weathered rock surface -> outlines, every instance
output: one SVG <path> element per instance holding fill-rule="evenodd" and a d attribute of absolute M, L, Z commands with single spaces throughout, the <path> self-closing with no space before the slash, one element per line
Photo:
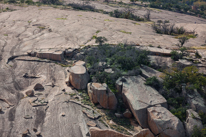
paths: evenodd
<path fill-rule="evenodd" d="M 26 90 L 26 95 L 30 97 L 34 96 L 34 90 L 28 90 L 27 92 Z"/>
<path fill-rule="evenodd" d="M 147 108 L 157 105 L 160 105 L 166 108 L 167 108 L 167 102 L 165 98 L 161 95 L 156 90 L 151 87 L 144 84 L 145 83 L 144 79 L 140 76 L 133 76 L 129 77 L 125 77 L 125 82 L 123 82 L 122 93 L 124 102 L 126 102 L 130 108 L 134 116 L 138 122 L 142 127 L 146 128 L 148 127 L 147 114 Z"/>
<path fill-rule="evenodd" d="M 181 121 L 168 110 L 166 108 L 162 107 L 151 107 L 147 109 L 148 113 L 148 123 L 151 130 L 155 135 L 160 135 L 162 137 L 185 137 L 185 130 L 183 125 Z"/>
<path fill-rule="evenodd" d="M 196 127 L 201 130 L 203 127 L 200 116 L 199 116 L 197 112 L 193 111 L 192 109 L 188 109 L 186 112 L 187 116 L 185 123 L 185 125 L 186 133 L 188 137 L 192 137 L 194 126 L 198 126 Z"/>
<path fill-rule="evenodd" d="M 138 132 L 138 133 L 133 136 L 134 137 L 154 137 L 154 136 L 149 129 L 142 129 L 142 130 Z"/>
<path fill-rule="evenodd" d="M 111 129 L 107 129 L 107 130 L 100 129 L 96 127 L 93 127 L 89 128 L 89 130 L 91 137 L 130 137 L 132 136 L 125 135 Z"/>
<path fill-rule="evenodd" d="M 103 83 L 105 84 L 95 83 L 88 83 L 88 93 L 91 101 L 96 104 L 97 103 L 99 103 L 103 108 L 112 109 L 116 109 L 117 105 L 117 100 L 115 94 L 111 91 L 107 85 L 107 84 Z"/>
<path fill-rule="evenodd" d="M 85 67 L 81 65 L 76 65 L 70 68 L 69 69 L 70 74 L 69 79 L 69 81 L 73 87 L 74 86 L 77 89 L 85 89 L 87 85 L 90 78 L 88 73 Z"/>

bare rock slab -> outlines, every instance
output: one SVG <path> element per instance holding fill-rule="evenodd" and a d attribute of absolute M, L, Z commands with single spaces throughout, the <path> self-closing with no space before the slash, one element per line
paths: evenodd
<path fill-rule="evenodd" d="M 72 86 L 76 88 L 77 89 L 85 89 L 87 86 L 88 82 L 90 78 L 88 73 L 85 67 L 81 65 L 76 65 L 70 68 L 69 69 L 70 73 L 69 80 Z"/>
<path fill-rule="evenodd" d="M 167 108 L 167 102 L 165 98 L 161 95 L 156 90 L 151 87 L 144 84 L 145 83 L 144 78 L 143 78 L 140 76 L 133 76 L 129 77 L 125 77 L 124 80 L 122 88 L 122 93 L 124 102 L 128 105 L 134 116 L 138 122 L 142 127 L 146 128 L 148 127 L 147 114 L 147 108 L 158 105 L 162 106 L 166 108 Z"/>
<path fill-rule="evenodd" d="M 185 137 L 185 130 L 183 125 L 181 121 L 168 110 L 166 108 L 162 107 L 151 107 L 147 109 L 148 113 L 148 123 L 151 130 L 155 135 L 158 135 L 162 137 Z"/>
<path fill-rule="evenodd" d="M 185 125 L 186 133 L 188 137 L 192 137 L 192 133 L 193 133 L 194 126 L 198 126 L 196 127 L 201 130 L 203 127 L 203 123 L 202 125 L 201 119 L 197 112 L 193 111 L 192 109 L 188 109 L 186 112 L 187 116 L 186 122 L 184 123 Z"/>
<path fill-rule="evenodd" d="M 98 83 L 89 83 L 87 87 L 88 87 L 88 93 L 91 101 L 96 104 L 97 103 L 99 103 L 103 108 L 110 109 L 116 109 L 117 105 L 117 100 L 115 94 L 111 91 L 107 85 L 108 84 L 102 83 L 104 84 Z"/>
<path fill-rule="evenodd" d="M 89 130 L 91 137 L 132 137 L 124 134 L 122 134 L 114 130 L 108 129 L 105 130 L 97 128 L 98 127 L 91 127 Z"/>

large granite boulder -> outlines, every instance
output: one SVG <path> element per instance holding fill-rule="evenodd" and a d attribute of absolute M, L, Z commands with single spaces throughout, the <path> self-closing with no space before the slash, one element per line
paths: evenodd
<path fill-rule="evenodd" d="M 110 129 L 103 129 L 105 130 L 101 129 L 100 129 L 96 127 L 92 127 L 89 129 L 90 135 L 92 137 L 132 137 L 128 135 L 125 135 L 114 130 Z"/>
<path fill-rule="evenodd" d="M 144 78 L 143 78 L 140 76 L 131 76 L 129 77 L 125 77 L 122 83 L 123 83 L 122 90 L 122 95 L 124 102 L 128 105 L 134 116 L 138 122 L 142 127 L 146 128 L 148 127 L 147 114 L 147 108 L 158 105 L 162 106 L 166 108 L 167 108 L 167 102 L 165 98 L 161 95 L 156 90 L 151 87 L 144 84 L 145 83 Z"/>
<path fill-rule="evenodd" d="M 97 103 L 99 103 L 103 108 L 110 109 L 116 109 L 117 105 L 117 100 L 115 94 L 111 91 L 107 85 L 108 84 L 102 83 L 104 84 L 96 83 L 88 83 L 88 93 L 91 101 L 96 104 Z"/>
<path fill-rule="evenodd" d="M 81 65 L 76 65 L 68 69 L 70 73 L 69 77 L 69 81 L 73 87 L 75 87 L 77 89 L 85 89 L 87 85 L 90 78 L 88 73 L 85 67 Z"/>
<path fill-rule="evenodd" d="M 148 123 L 151 130 L 155 135 L 158 135 L 162 137 L 185 137 L 185 130 L 183 125 L 181 121 L 168 110 L 166 108 L 162 107 L 151 107 L 147 109 L 148 113 Z"/>
<path fill-rule="evenodd" d="M 199 116 L 197 112 L 196 112 L 191 109 L 189 109 L 186 111 L 187 117 L 185 124 L 186 133 L 188 137 L 192 137 L 192 133 L 193 133 L 194 126 L 198 126 L 196 127 L 201 130 L 203 127 L 200 116 Z"/>
<path fill-rule="evenodd" d="M 143 129 L 141 130 L 132 137 L 154 137 L 154 136 L 149 129 Z"/>

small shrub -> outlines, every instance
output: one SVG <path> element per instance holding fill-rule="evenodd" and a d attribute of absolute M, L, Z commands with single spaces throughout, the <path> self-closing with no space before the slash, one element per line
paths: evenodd
<path fill-rule="evenodd" d="M 185 121 L 186 119 L 186 111 L 187 109 L 183 107 L 180 107 L 176 109 L 172 109 L 171 112 L 172 114 L 173 112 L 173 116 L 174 115 L 180 119 L 181 121 Z"/>
<path fill-rule="evenodd" d="M 162 48 L 159 44 L 157 48 Z"/>
<path fill-rule="evenodd" d="M 163 82 L 164 88 L 170 91 L 175 92 L 181 92 L 182 90 L 182 85 L 183 83 L 187 84 L 187 87 L 190 87 L 191 90 L 198 89 L 196 90 L 201 90 L 203 86 L 206 86 L 206 77 L 205 77 L 201 74 L 198 73 L 198 68 L 195 66 L 187 66 L 189 67 L 185 67 L 183 70 L 179 70 L 176 68 L 172 68 L 173 71 L 165 71 L 165 74 L 167 74 L 163 77 L 164 81 Z"/>
<path fill-rule="evenodd" d="M 198 113 L 201 118 L 202 124 L 206 126 L 206 115 L 203 111 L 201 111 L 199 112 Z"/>
<path fill-rule="evenodd" d="M 131 9 L 127 9 L 123 11 L 115 10 L 114 11 L 109 13 L 110 16 L 118 18 L 122 18 L 138 21 L 144 21 L 145 19 L 138 16 L 134 15 L 132 10 Z"/>
<path fill-rule="evenodd" d="M 201 130 L 202 129 L 200 129 L 195 125 L 193 129 L 193 132 L 192 137 L 205 137 L 206 135 L 206 127 Z"/>
<path fill-rule="evenodd" d="M 145 84 L 150 86 L 156 89 L 157 90 L 159 90 L 160 86 L 160 83 L 158 79 L 154 76 L 146 79 L 146 83 Z"/>
<path fill-rule="evenodd" d="M 17 1 L 15 0 L 8 0 L 8 3 L 17 3 Z"/>
<path fill-rule="evenodd" d="M 25 3 L 27 3 L 29 5 L 33 5 L 35 3 L 31 0 L 26 0 Z"/>
<path fill-rule="evenodd" d="M 80 10 L 93 11 L 97 11 L 94 6 L 89 5 L 85 4 L 71 3 L 73 4 L 68 4 L 68 6 L 70 6 L 74 9 Z"/>
<path fill-rule="evenodd" d="M 168 104 L 169 105 L 170 105 L 175 108 L 177 109 L 178 108 L 181 106 L 185 105 L 184 102 L 185 98 L 184 100 L 184 97 L 178 97 L 176 98 L 170 98 L 167 100 Z"/>
<path fill-rule="evenodd" d="M 175 61 L 179 61 L 177 60 L 182 59 L 182 53 L 178 53 L 178 52 L 173 50 L 171 53 L 171 58 Z"/>
<path fill-rule="evenodd" d="M 107 41 L 108 40 L 104 37 L 96 37 L 96 39 L 95 43 L 99 43 L 99 44 L 101 47 L 103 43 Z"/>
<path fill-rule="evenodd" d="M 184 36 L 179 38 L 178 38 L 181 45 L 179 46 L 182 47 L 187 41 L 188 43 L 188 39 L 190 38 Z"/>
<path fill-rule="evenodd" d="M 202 58 L 202 57 L 196 50 L 195 55 L 195 57 L 198 58 Z"/>
<path fill-rule="evenodd" d="M 157 25 L 156 23 L 152 24 L 152 28 L 157 32 L 155 33 L 170 35 L 178 35 L 183 34 L 187 31 L 182 27 L 175 27 L 174 24 L 167 24 L 167 20 L 166 22 L 163 22 L 160 20 L 159 19 Z"/>

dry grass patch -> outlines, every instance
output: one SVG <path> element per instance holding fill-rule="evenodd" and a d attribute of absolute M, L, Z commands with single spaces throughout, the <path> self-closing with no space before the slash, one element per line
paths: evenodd
<path fill-rule="evenodd" d="M 131 36 L 132 32 L 129 32 L 122 30 L 119 31 L 126 34 L 130 34 Z"/>

